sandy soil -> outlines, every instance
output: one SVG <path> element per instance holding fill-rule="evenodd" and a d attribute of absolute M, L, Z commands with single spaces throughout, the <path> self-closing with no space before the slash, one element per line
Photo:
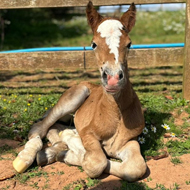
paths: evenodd
<path fill-rule="evenodd" d="M 37 189 L 48 189 L 57 190 L 62 189 L 67 186 L 68 189 L 73 189 L 73 187 L 68 187 L 68 185 L 74 182 L 78 183 L 83 184 L 84 189 L 91 189 L 86 186 L 88 176 L 77 167 L 67 165 L 63 163 L 57 162 L 38 169 L 38 174 L 40 171 L 43 175 L 32 177 L 24 183 L 21 183 L 21 179 L 16 174 L 12 166 L 12 162 L 16 156 L 12 153 L 8 153 L 0 155 L 0 189 L 28 190 Z M 171 156 L 157 160 L 152 159 L 147 162 L 148 169 L 145 178 L 138 182 L 144 182 L 151 188 L 155 188 L 157 184 L 161 184 L 168 188 L 174 187 L 174 183 L 177 183 L 179 185 L 179 189 L 184 190 L 190 189 L 190 185 L 185 182 L 190 181 L 190 154 L 185 154 L 180 157 L 181 163 L 175 166 L 171 161 Z M 109 190 L 120 189 L 121 185 L 121 179 L 114 176 L 110 175 L 103 174 L 99 179 L 101 180 L 101 184 L 99 184 L 95 187 L 90 188 L 99 190 L 104 189 Z M 19 146 L 19 142 L 17 141 L 5 139 L 0 139 L 0 148 L 6 144 L 14 148 L 17 152 L 23 149 Z"/>

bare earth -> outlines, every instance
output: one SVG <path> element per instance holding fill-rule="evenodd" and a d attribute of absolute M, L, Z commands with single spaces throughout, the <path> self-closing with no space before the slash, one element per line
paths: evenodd
<path fill-rule="evenodd" d="M 36 189 L 35 184 L 37 185 L 38 189 L 48 189 L 57 190 L 62 189 L 70 184 L 73 184 L 73 182 L 87 183 L 88 176 L 82 171 L 77 167 L 67 165 L 63 163 L 57 162 L 38 169 L 43 175 L 39 176 L 32 177 L 24 183 L 21 183 L 21 180 L 15 175 L 16 173 L 12 166 L 12 162 L 15 157 L 11 152 L 6 154 L 0 155 L 0 189 L 29 190 Z M 182 163 L 175 165 L 171 162 L 171 158 L 169 157 L 157 160 L 152 159 L 147 162 L 148 170 L 146 176 L 140 182 L 144 182 L 151 188 L 155 188 L 157 184 L 161 184 L 168 188 L 172 188 L 175 182 L 179 185 L 179 189 L 184 190 L 190 189 L 190 186 L 185 183 L 190 180 L 190 154 L 186 154 L 179 157 Z M 99 178 L 102 182 L 96 186 L 91 188 L 92 189 L 100 190 L 103 189 L 109 190 L 120 189 L 121 185 L 120 179 L 114 176 L 104 174 Z M 0 148 L 6 144 L 16 149 L 17 153 L 24 147 L 19 147 L 19 142 L 14 140 L 0 139 Z M 73 185 L 72 187 L 67 189 L 73 189 Z M 91 189 L 87 187 L 83 189 Z"/>

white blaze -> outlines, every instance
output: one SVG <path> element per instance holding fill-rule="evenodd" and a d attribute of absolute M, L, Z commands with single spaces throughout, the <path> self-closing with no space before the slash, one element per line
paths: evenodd
<path fill-rule="evenodd" d="M 101 37 L 104 38 L 106 38 L 106 43 L 108 46 L 110 50 L 110 53 L 113 53 L 115 56 L 115 63 L 118 63 L 119 53 L 118 49 L 120 41 L 120 36 L 122 35 L 121 30 L 123 27 L 123 26 L 120 21 L 116 20 L 107 20 L 100 24 L 97 30 L 97 32 L 99 32 Z"/>

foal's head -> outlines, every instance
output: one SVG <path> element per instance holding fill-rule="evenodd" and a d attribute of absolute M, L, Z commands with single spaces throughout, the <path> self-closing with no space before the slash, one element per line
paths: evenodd
<path fill-rule="evenodd" d="M 126 85 L 128 76 L 127 71 L 127 60 L 128 51 L 131 45 L 131 41 L 128 35 L 131 30 L 135 24 L 136 12 L 135 4 L 131 4 L 131 5 L 128 11 L 124 13 L 120 19 L 112 18 L 105 18 L 100 15 L 94 8 L 92 2 L 90 1 L 87 6 L 86 10 L 88 22 L 93 32 L 93 37 L 91 46 L 94 50 L 96 57 L 98 61 L 98 66 L 101 73 L 102 83 L 106 91 L 112 94 L 118 93 Z"/>

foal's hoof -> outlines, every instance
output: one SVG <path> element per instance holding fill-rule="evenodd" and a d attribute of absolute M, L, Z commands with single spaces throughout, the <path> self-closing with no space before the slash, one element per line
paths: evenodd
<path fill-rule="evenodd" d="M 56 161 L 64 162 L 64 159 L 68 151 L 69 150 L 66 150 L 59 152 L 56 157 Z"/>
<path fill-rule="evenodd" d="M 42 150 L 38 152 L 36 156 L 37 165 L 39 166 L 43 166 L 48 164 L 48 160 L 46 156 L 46 154 L 44 150 Z"/>
<path fill-rule="evenodd" d="M 50 164 L 56 161 L 55 156 L 56 158 L 56 153 L 52 147 L 48 147 L 48 148 L 42 150 L 37 153 L 36 159 L 38 166 L 43 166 L 49 164 Z"/>

